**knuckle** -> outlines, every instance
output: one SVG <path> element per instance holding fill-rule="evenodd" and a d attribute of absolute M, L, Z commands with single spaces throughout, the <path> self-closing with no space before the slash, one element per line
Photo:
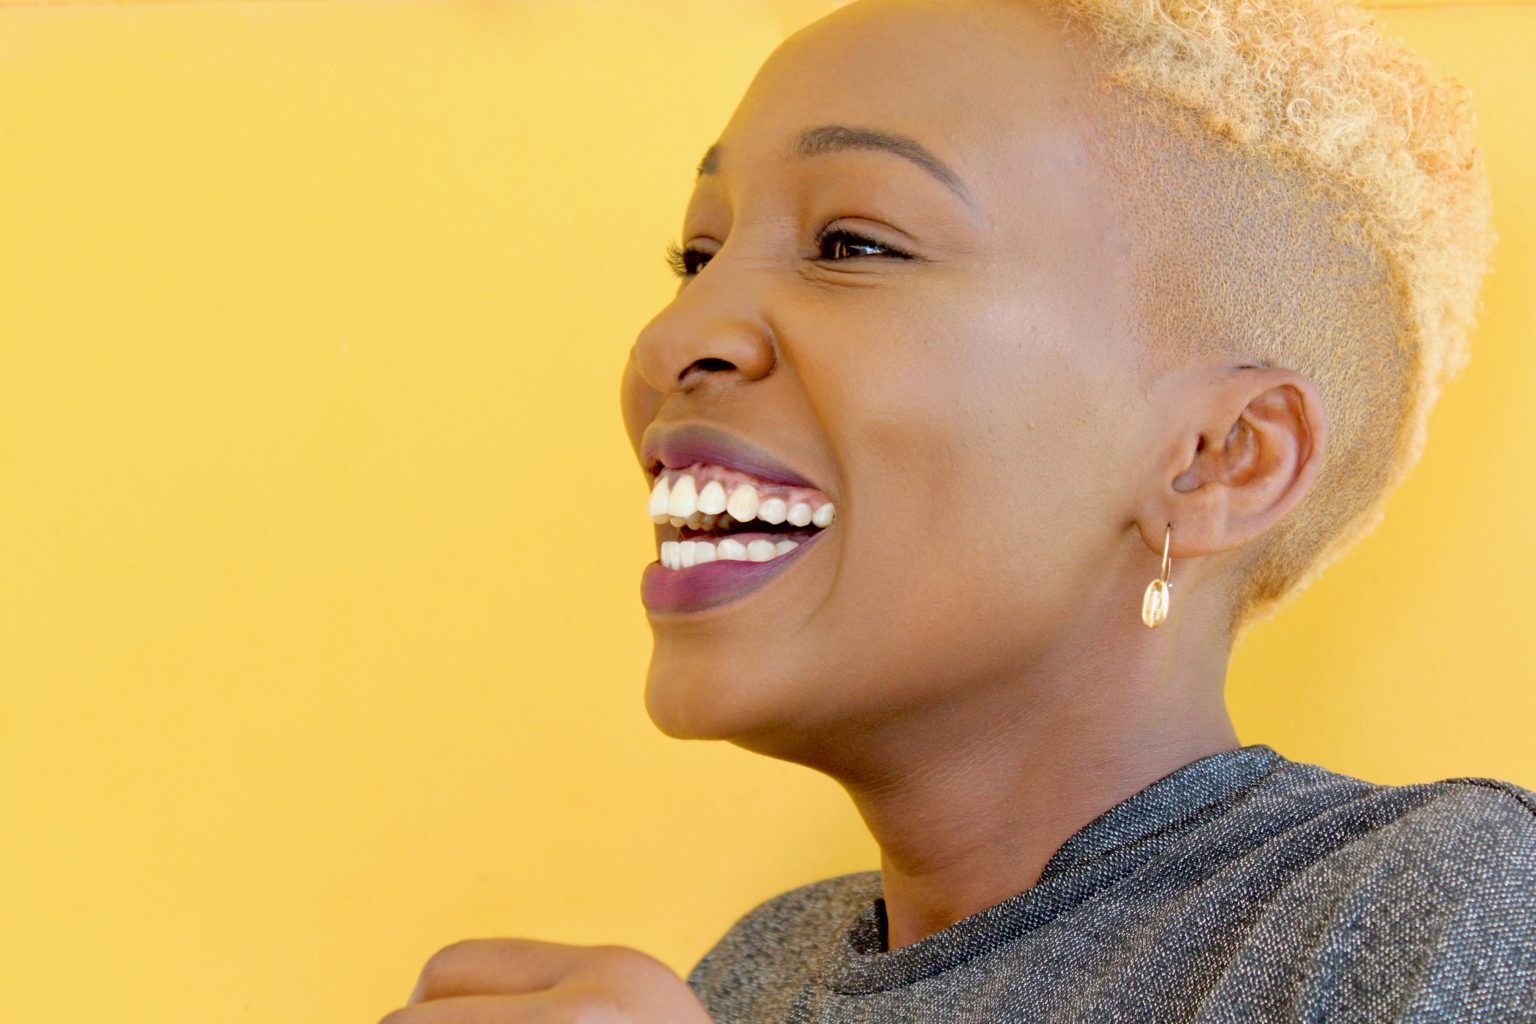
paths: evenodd
<path fill-rule="evenodd" d="M 481 940 L 459 940 L 443 947 L 431 955 L 422 968 L 419 977 L 419 988 L 424 993 L 442 990 Z"/>
<path fill-rule="evenodd" d="M 641 971 L 649 969 L 659 962 L 648 954 L 631 947 L 612 944 L 605 944 L 592 947 L 592 955 L 600 963 L 613 968 Z"/>

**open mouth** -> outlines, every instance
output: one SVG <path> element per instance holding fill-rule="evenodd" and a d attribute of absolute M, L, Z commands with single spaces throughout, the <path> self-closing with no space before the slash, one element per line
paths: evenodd
<path fill-rule="evenodd" d="M 766 482 L 734 469 L 700 462 L 679 471 L 662 467 L 648 501 L 648 515 L 654 523 L 665 525 L 659 533 L 659 561 L 664 568 L 677 571 L 714 561 L 767 562 L 789 553 L 833 523 L 837 511 L 827 495 L 813 488 Z"/>

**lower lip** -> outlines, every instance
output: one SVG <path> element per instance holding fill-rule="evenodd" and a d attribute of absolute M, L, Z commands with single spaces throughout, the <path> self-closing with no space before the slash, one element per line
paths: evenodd
<path fill-rule="evenodd" d="M 827 530 L 821 530 L 789 551 L 764 562 L 719 559 L 678 570 L 668 569 L 658 561 L 649 564 L 642 573 L 641 598 L 647 609 L 654 612 L 681 613 L 700 611 L 740 599 L 764 586 L 821 539 Z"/>

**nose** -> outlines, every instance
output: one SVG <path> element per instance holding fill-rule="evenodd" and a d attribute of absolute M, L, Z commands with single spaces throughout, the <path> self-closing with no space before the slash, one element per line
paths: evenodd
<path fill-rule="evenodd" d="M 633 354 L 639 376 L 659 393 L 688 392 L 706 382 L 720 380 L 753 381 L 770 374 L 777 360 L 772 332 L 763 318 L 761 307 L 740 273 L 732 278 L 723 267 L 717 267 L 718 253 L 638 335 Z"/>

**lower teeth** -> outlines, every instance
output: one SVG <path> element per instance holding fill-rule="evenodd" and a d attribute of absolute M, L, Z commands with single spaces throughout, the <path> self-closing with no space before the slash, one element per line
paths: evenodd
<path fill-rule="evenodd" d="M 759 537 L 744 543 L 731 538 L 724 538 L 716 542 L 705 540 L 662 541 L 660 548 L 660 562 L 666 568 L 676 570 L 715 560 L 767 561 L 794 549 L 801 542 L 785 538 L 775 542 Z"/>

